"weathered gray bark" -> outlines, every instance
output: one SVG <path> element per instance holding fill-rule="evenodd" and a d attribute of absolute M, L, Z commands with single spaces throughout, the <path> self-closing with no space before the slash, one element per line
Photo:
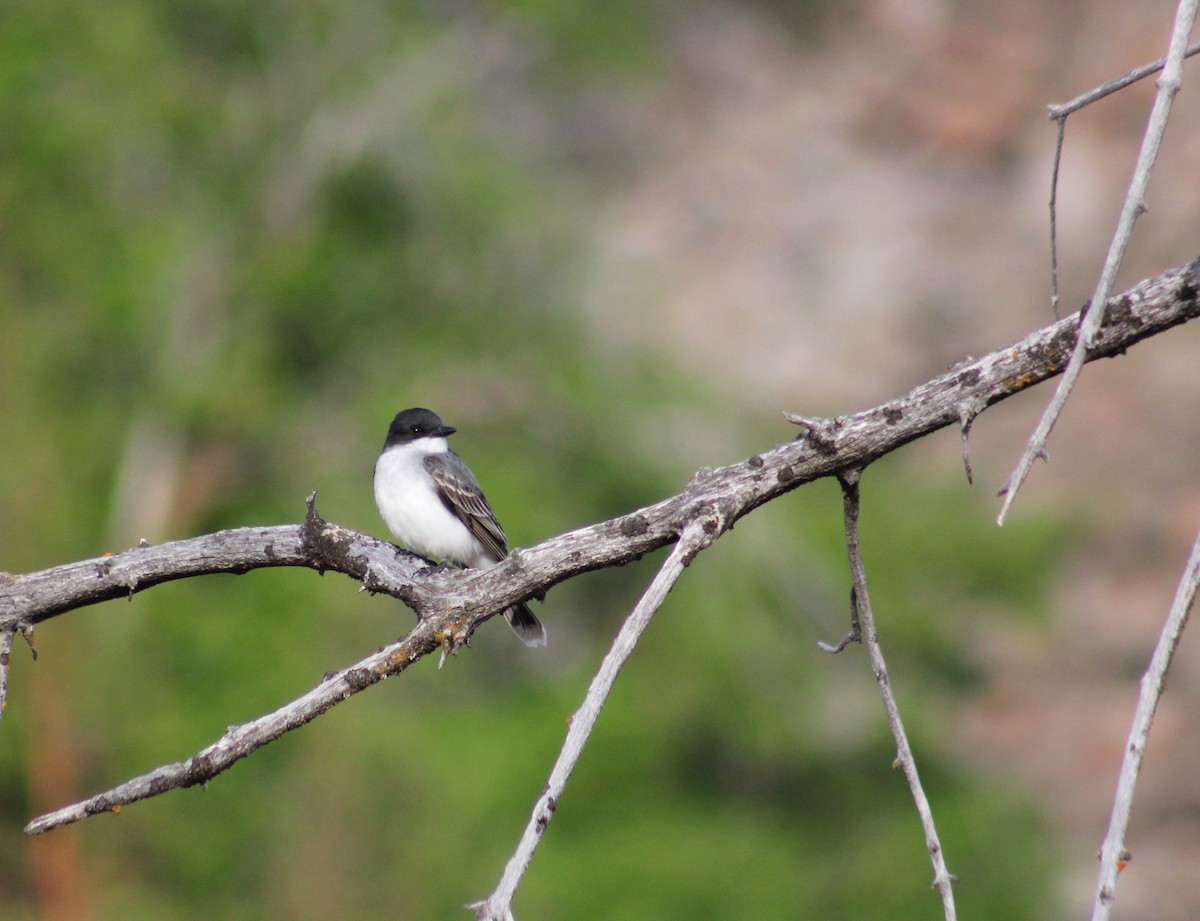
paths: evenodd
<path fill-rule="evenodd" d="M 862 467 L 914 440 L 956 422 L 965 428 L 987 407 L 1060 373 L 1070 356 L 1081 318 L 1077 313 L 979 359 L 967 361 L 890 402 L 855 415 L 806 422 L 811 431 L 734 465 L 698 471 L 682 493 L 640 510 L 545 541 L 534 548 L 515 550 L 510 558 L 488 571 L 429 570 L 423 560 L 373 537 L 325 522 L 311 509 L 304 525 L 240 528 L 21 575 L 0 574 L 0 636 L 85 605 L 128 596 L 162 582 L 209 573 L 240 573 L 268 566 L 298 566 L 340 572 L 362 582 L 368 590 L 394 595 L 419 613 L 419 623 L 408 635 L 350 668 L 329 677 L 309 693 L 272 714 L 228 730 L 222 738 L 189 761 L 164 767 L 95 798 L 35 821 L 28 830 L 41 831 L 173 788 L 205 782 L 260 746 L 305 723 L 352 694 L 393 674 L 438 648 L 456 650 L 482 621 L 577 574 L 631 561 L 675 541 L 688 522 L 703 518 L 720 532 L 761 505 L 809 481 Z M 1200 259 L 1141 283 L 1109 302 L 1107 317 L 1088 359 L 1117 356 L 1138 342 L 1200 315 Z"/>

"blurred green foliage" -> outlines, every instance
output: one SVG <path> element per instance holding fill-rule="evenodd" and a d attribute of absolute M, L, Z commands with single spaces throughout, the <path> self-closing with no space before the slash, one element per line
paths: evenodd
<path fill-rule="evenodd" d="M 0 6 L 0 392 L 5 418 L 0 484 L 0 570 L 22 571 L 225 527 L 299 520 L 310 489 L 327 518 L 377 533 L 370 470 L 392 412 L 428 404 L 462 429 L 455 444 L 480 473 L 514 543 L 524 545 L 674 493 L 698 465 L 733 461 L 791 434 L 767 408 L 736 405 L 716 378 L 699 380 L 649 354 L 614 355 L 576 315 L 586 216 L 596 205 L 595 150 L 581 150 L 579 102 L 591 86 L 653 80 L 662 6 L 541 0 L 503 5 L 57 1 Z M 604 648 L 657 565 L 653 559 L 557 587 L 543 608 L 552 646 L 533 653 L 493 624 L 440 673 L 426 661 L 253 756 L 203 790 L 175 793 L 56 834 L 62 853 L 19 835 L 30 815 L 196 752 L 230 724 L 264 714 L 407 628 L 412 615 L 389 598 L 366 598 L 347 580 L 291 570 L 192 580 L 56 619 L 39 629 L 40 662 L 14 654 L 11 703 L 0 724 L 0 917 L 52 918 L 53 888 L 69 878 L 93 919 L 457 918 L 498 879 Z M 686 573 L 621 679 L 516 902 L 519 913 L 534 918 L 931 918 L 937 911 L 921 835 L 860 650 L 826 658 L 814 643 L 841 635 L 848 605 L 839 495 L 818 483 L 749 517 Z M 1063 534 L 1052 522 L 994 530 L 986 501 L 960 484 L 952 451 L 936 483 L 899 460 L 867 473 L 862 531 L 878 614 L 966 917 L 1010 919 L 1044 917 L 1047 877 L 1037 822 L 1012 791 L 973 775 L 942 746 L 948 702 L 974 691 L 968 609 L 1038 614 L 1046 548 Z M 687 457 L 659 432 L 661 418 L 719 429 L 729 456 Z"/>

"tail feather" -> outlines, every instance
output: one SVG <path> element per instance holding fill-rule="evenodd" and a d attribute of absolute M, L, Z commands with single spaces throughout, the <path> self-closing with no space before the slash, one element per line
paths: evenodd
<path fill-rule="evenodd" d="M 547 634 L 546 629 L 529 607 L 523 602 L 505 611 L 505 617 L 523 643 L 531 647 L 545 646 L 547 642 Z"/>

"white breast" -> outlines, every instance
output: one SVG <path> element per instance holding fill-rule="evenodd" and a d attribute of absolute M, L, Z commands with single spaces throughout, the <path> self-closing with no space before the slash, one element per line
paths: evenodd
<path fill-rule="evenodd" d="M 411 551 L 436 561 L 446 561 L 473 566 L 480 565 L 480 545 L 464 524 L 442 503 L 422 465 L 424 457 L 428 454 L 448 450 L 444 439 L 426 439 L 393 448 L 381 454 L 377 462 L 374 479 L 374 495 L 382 518 L 393 535 Z"/>

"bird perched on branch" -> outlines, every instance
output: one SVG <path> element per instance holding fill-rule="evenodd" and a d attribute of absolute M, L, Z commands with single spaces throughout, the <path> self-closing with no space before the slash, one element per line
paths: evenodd
<path fill-rule="evenodd" d="M 381 515 L 390 532 L 411 551 L 429 559 L 474 568 L 488 568 L 509 555 L 504 533 L 468 464 L 449 447 L 447 437 L 457 431 L 428 409 L 412 408 L 399 412 L 392 422 L 374 472 L 374 496 Z M 528 646 L 546 645 L 546 630 L 524 601 L 508 609 L 504 615 L 520 639 Z"/>

